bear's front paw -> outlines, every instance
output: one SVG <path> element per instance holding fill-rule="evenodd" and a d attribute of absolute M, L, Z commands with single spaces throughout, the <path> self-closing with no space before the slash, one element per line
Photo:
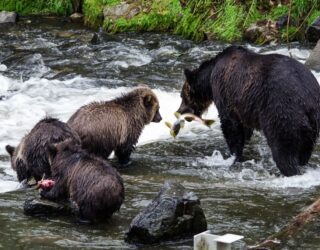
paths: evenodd
<path fill-rule="evenodd" d="M 50 200 L 51 198 L 50 190 L 47 190 L 43 189 L 40 191 L 40 195 L 41 199 L 45 199 Z"/>

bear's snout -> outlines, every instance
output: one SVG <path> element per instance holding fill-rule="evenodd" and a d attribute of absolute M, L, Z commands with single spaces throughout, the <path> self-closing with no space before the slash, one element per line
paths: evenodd
<path fill-rule="evenodd" d="M 194 110 L 188 106 L 186 105 L 182 102 L 179 108 L 176 112 L 177 112 L 181 114 L 191 113 L 192 115 L 194 112 Z"/>
<path fill-rule="evenodd" d="M 161 115 L 160 115 L 159 111 L 157 111 L 152 121 L 153 122 L 159 123 L 162 119 Z"/>

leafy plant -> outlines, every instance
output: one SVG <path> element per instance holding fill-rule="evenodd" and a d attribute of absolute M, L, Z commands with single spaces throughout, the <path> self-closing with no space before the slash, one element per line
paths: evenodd
<path fill-rule="evenodd" d="M 208 27 L 209 31 L 213 32 L 217 38 L 229 42 L 239 40 L 241 39 L 242 35 L 241 22 L 242 24 L 245 16 L 245 13 L 242 6 L 237 6 L 235 0 L 226 0 L 224 4 L 220 7 L 219 13 L 216 20 Z"/>

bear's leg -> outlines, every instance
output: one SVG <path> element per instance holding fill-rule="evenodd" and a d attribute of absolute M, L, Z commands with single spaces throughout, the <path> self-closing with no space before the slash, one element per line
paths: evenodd
<path fill-rule="evenodd" d="M 311 127 L 304 127 L 301 131 L 299 143 L 300 144 L 299 155 L 299 165 L 301 165 L 302 166 L 307 164 L 310 158 L 315 145 L 317 140 L 317 131 L 316 124 L 314 127 L 310 126 Z"/>
<path fill-rule="evenodd" d="M 301 173 L 298 167 L 299 163 L 298 162 L 298 154 L 293 152 L 291 152 L 284 148 L 284 146 L 279 144 L 277 146 L 277 144 L 271 147 L 271 148 L 274 161 L 275 161 L 278 168 L 283 175 L 288 176 L 300 175 Z"/>
<path fill-rule="evenodd" d="M 278 168 L 283 175 L 288 176 L 299 175 L 301 173 L 298 167 L 299 165 L 299 151 L 297 147 L 297 142 L 295 143 L 296 138 L 292 141 L 290 140 L 294 138 L 294 135 L 286 134 L 279 131 L 275 131 L 277 126 L 270 126 L 268 130 L 267 123 L 260 123 L 265 125 L 263 131 L 267 139 L 268 144 L 271 149 L 273 158 Z"/>
<path fill-rule="evenodd" d="M 306 145 L 299 153 L 299 165 L 303 166 L 307 164 L 311 156 L 313 149 L 313 144 L 309 145 Z"/>
<path fill-rule="evenodd" d="M 244 129 L 245 141 L 245 142 L 249 142 L 253 134 L 254 129 L 245 127 L 242 129 Z"/>
<path fill-rule="evenodd" d="M 76 219 L 79 224 L 85 225 L 89 225 L 94 223 L 95 213 L 94 205 L 86 204 L 85 202 L 81 202 L 81 204 L 77 204 L 78 206 L 78 210 L 76 214 Z"/>
<path fill-rule="evenodd" d="M 118 161 L 122 166 L 126 166 L 130 165 L 131 161 L 130 157 L 133 150 L 133 148 L 130 144 L 130 146 L 118 146 L 115 151 L 115 155 L 117 156 L 118 160 Z"/>
<path fill-rule="evenodd" d="M 226 116 L 220 115 L 221 124 L 221 128 L 222 130 L 227 143 L 231 154 L 236 156 L 236 161 L 242 161 L 242 155 L 245 142 L 247 140 L 251 137 L 253 130 L 249 128 L 245 129 L 242 124 L 234 119 L 231 118 Z"/>

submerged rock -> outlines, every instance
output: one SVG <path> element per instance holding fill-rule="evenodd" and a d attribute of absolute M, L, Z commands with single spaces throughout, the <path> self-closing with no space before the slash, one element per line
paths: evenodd
<path fill-rule="evenodd" d="M 150 205 L 148 205 L 146 209 L 138 214 L 133 220 L 130 225 L 128 232 L 126 233 L 125 240 L 131 243 L 154 243 L 163 240 L 168 240 L 193 235 L 205 231 L 207 228 L 207 222 L 203 211 L 200 205 L 200 201 L 194 193 L 186 190 L 181 184 L 172 182 L 166 182 Z"/>
<path fill-rule="evenodd" d="M 1 11 L 0 14 L 0 24 L 7 23 L 15 23 L 16 21 L 17 16 L 16 12 Z"/>
<path fill-rule="evenodd" d="M 64 203 L 58 203 L 42 199 L 34 198 L 36 199 L 29 199 L 25 201 L 24 206 L 24 213 L 27 215 L 32 215 L 37 216 L 41 215 L 62 214 L 71 214 L 72 210 L 70 204 Z"/>
<path fill-rule="evenodd" d="M 308 27 L 306 33 L 306 37 L 309 42 L 317 42 L 320 38 L 320 15 L 312 24 L 312 25 Z"/>
<path fill-rule="evenodd" d="M 84 17 L 85 16 L 81 13 L 76 12 L 74 13 L 71 15 L 70 14 L 70 19 L 75 22 L 82 22 Z"/>
<path fill-rule="evenodd" d="M 318 71 L 320 71 L 320 40 L 318 40 L 317 44 L 310 54 L 310 55 L 306 61 L 305 65 L 309 68 Z"/>

